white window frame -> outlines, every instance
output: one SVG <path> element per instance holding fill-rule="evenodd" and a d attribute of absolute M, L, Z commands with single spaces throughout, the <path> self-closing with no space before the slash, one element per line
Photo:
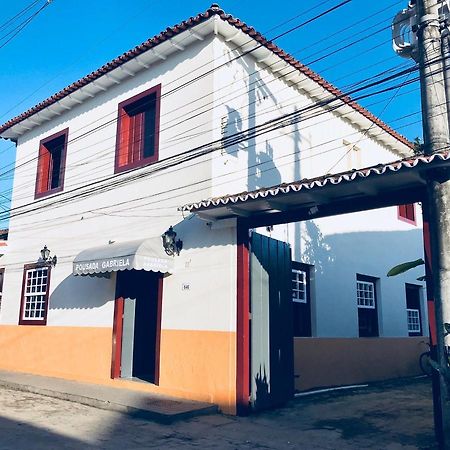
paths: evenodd
<path fill-rule="evenodd" d="M 293 283 L 292 292 L 292 298 L 293 302 L 302 303 L 306 304 L 308 300 L 307 296 L 307 292 L 308 286 L 307 288 L 308 279 L 306 270 L 296 269 L 292 268 L 292 285 Z M 297 285 L 297 288 L 293 287 Z M 304 289 L 300 289 L 301 286 Z"/>
<path fill-rule="evenodd" d="M 25 270 L 25 282 L 23 294 L 23 305 L 21 321 L 23 322 L 32 321 L 45 322 L 47 314 L 47 307 L 50 271 L 48 266 L 29 268 Z M 30 313 L 28 317 L 26 315 L 28 311 Z M 36 283 L 32 283 L 35 279 Z M 35 314 L 39 311 L 39 315 Z"/>
<path fill-rule="evenodd" d="M 357 304 L 358 308 L 371 309 L 376 309 L 376 303 L 375 284 L 374 282 L 368 281 L 357 280 L 357 286 L 356 284 L 357 292 Z"/>
<path fill-rule="evenodd" d="M 407 319 L 408 333 L 421 333 L 420 313 L 419 309 L 413 309 L 407 308 Z M 412 319 L 414 320 L 409 320 Z"/>

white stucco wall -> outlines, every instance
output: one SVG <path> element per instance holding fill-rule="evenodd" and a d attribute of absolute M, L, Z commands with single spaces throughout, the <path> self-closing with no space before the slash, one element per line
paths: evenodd
<path fill-rule="evenodd" d="M 240 53 L 219 37 L 214 42 L 217 64 L 214 81 L 216 106 L 213 117 L 216 139 L 229 136 L 240 131 L 262 126 L 269 121 L 300 112 L 297 122 L 257 136 L 249 136 L 248 141 L 230 145 L 212 160 L 214 178 L 213 197 L 276 185 L 282 182 L 289 182 L 391 161 L 399 159 L 399 155 L 370 137 L 370 133 L 386 133 L 374 125 L 369 129 L 362 129 L 349 121 L 350 114 L 326 111 L 322 108 L 310 108 L 318 101 L 271 71 L 269 67 L 256 61 L 251 54 L 235 59 Z M 398 153 L 410 151 L 405 145 L 397 142 Z"/>
<path fill-rule="evenodd" d="M 422 231 L 420 213 L 420 208 L 417 204 L 418 225 L 412 225 L 398 220 L 396 207 L 349 214 L 297 223 L 275 226 L 271 232 L 262 227 L 258 232 L 290 242 L 294 260 L 312 265 L 312 325 L 313 335 L 319 337 L 358 337 L 358 322 L 356 298 L 356 273 L 378 278 L 377 289 L 377 298 L 379 334 L 384 337 L 407 336 L 405 283 L 424 285 L 416 279 L 424 273 L 423 266 L 396 277 L 387 278 L 386 274 L 391 267 L 403 262 L 423 257 Z M 427 314 L 423 288 L 421 309 L 422 315 L 422 327 L 427 335 Z"/>
<path fill-rule="evenodd" d="M 398 220 L 397 207 L 309 221 L 299 224 L 279 225 L 270 233 L 263 228 L 256 231 L 292 243 L 293 259 L 315 265 L 313 276 L 312 325 L 314 335 L 324 337 L 358 337 L 358 321 L 356 299 L 356 273 L 379 278 L 378 307 L 380 336 L 407 336 L 405 283 L 422 284 L 415 279 L 423 273 L 421 268 L 396 278 L 386 278 L 387 271 L 396 264 L 421 257 L 423 253 L 420 208 L 415 211 L 418 219 L 417 227 Z M 409 150 L 399 142 L 396 153 L 371 137 L 366 129 L 361 129 L 337 112 L 327 112 L 320 108 L 303 113 L 298 123 L 229 147 L 214 159 L 212 168 L 214 176 L 213 195 L 217 196 L 245 191 L 352 169 L 365 167 L 398 159 L 400 153 Z M 310 96 L 276 76 L 264 65 L 255 61 L 251 54 L 235 60 L 238 53 L 222 40 L 218 39 L 214 42 L 219 68 L 214 79 L 216 108 L 213 118 L 216 128 L 216 139 L 221 138 L 219 131 L 222 125 L 222 137 L 256 126 L 302 109 L 315 102 Z M 426 331 L 426 307 L 422 300 L 422 316 Z"/>
<path fill-rule="evenodd" d="M 177 210 L 179 205 L 211 196 L 211 158 L 207 155 L 119 186 L 112 186 L 66 203 L 60 202 L 46 208 L 11 217 L 9 239 L 11 251 L 2 263 L 6 270 L 3 303 L 0 319 L 1 324 L 18 324 L 24 264 L 36 262 L 44 243 L 58 258 L 58 265 L 52 270 L 48 322 L 48 326 L 112 326 L 115 291 L 115 275 L 110 279 L 71 276 L 73 258 L 84 249 L 100 245 L 161 235 L 172 224 L 185 245 L 181 255 L 175 258 L 175 273 L 164 278 L 162 326 L 167 329 L 182 329 L 235 331 L 236 274 L 235 225 L 209 227 L 199 219 L 185 218 Z M 69 131 L 64 188 L 64 193 L 101 179 L 120 180 L 130 175 L 136 176 L 161 165 L 157 164 L 114 177 L 114 160 L 116 140 L 116 120 L 118 103 L 160 83 L 162 89 L 159 152 L 160 161 L 210 142 L 212 138 L 212 75 L 201 77 L 197 82 L 184 85 L 186 81 L 212 69 L 214 59 L 212 35 L 156 64 L 61 115 L 58 119 L 47 122 L 20 137 L 17 149 L 17 161 L 13 192 L 13 210 L 33 202 L 37 167 L 37 157 L 40 140 L 68 127 Z M 55 197 L 50 196 L 35 205 L 53 202 Z M 103 123 L 107 124 L 84 136 L 86 132 Z M 181 289 L 187 283 L 190 289 Z"/>
<path fill-rule="evenodd" d="M 81 250 L 115 241 L 121 241 L 158 236 L 173 224 L 185 247 L 176 261 L 176 272 L 164 280 L 163 328 L 234 331 L 236 324 L 236 232 L 234 223 L 208 225 L 199 219 L 185 218 L 177 211 L 177 206 L 206 198 L 272 185 L 397 159 L 397 155 L 335 113 L 313 110 L 314 114 L 304 113 L 298 123 L 247 140 L 186 163 L 135 180 L 124 185 L 98 190 L 87 197 L 10 218 L 10 250 L 4 261 L 6 269 L 1 324 L 17 324 L 24 264 L 36 261 L 40 249 L 45 243 L 60 259 L 52 274 L 49 325 L 112 326 L 115 279 L 74 278 L 71 274 L 72 260 Z M 19 139 L 12 209 L 33 202 L 37 164 L 36 158 L 40 140 L 67 127 L 69 132 L 64 192 L 113 175 L 118 103 L 161 82 L 162 89 L 161 110 L 160 160 L 302 109 L 315 100 L 275 75 L 250 55 L 233 61 L 237 53 L 220 37 L 210 38 L 191 45 L 67 112 L 25 134 Z M 381 278 L 380 333 L 386 336 L 406 335 L 404 280 L 416 283 L 415 276 L 386 280 L 382 276 L 393 264 L 421 256 L 420 229 L 398 221 L 395 208 L 276 227 L 271 235 L 291 242 L 296 260 L 315 264 L 313 326 L 317 336 L 357 336 L 355 273 L 362 273 Z M 184 81 L 214 68 L 214 72 L 182 88 Z M 106 122 L 105 126 L 85 136 L 85 131 Z M 145 168 L 132 171 L 132 176 L 146 173 Z M 349 142 L 359 149 L 349 151 Z M 52 202 L 51 197 L 35 205 Z M 113 180 L 127 178 L 122 173 Z"/>

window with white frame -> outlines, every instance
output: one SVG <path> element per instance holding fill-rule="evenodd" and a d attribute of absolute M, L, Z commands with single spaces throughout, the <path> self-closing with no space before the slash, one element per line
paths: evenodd
<path fill-rule="evenodd" d="M 366 308 L 375 309 L 375 283 L 368 281 L 363 281 L 357 280 L 357 303 L 359 308 Z"/>
<path fill-rule="evenodd" d="M 419 333 L 421 332 L 420 319 L 420 313 L 418 309 L 407 309 L 407 314 L 408 332 L 411 333 Z"/>
<path fill-rule="evenodd" d="M 358 321 L 359 337 L 374 337 L 379 336 L 377 303 L 377 283 L 379 283 L 379 279 L 367 275 L 357 274 L 356 277 L 356 293 L 357 299 Z"/>
<path fill-rule="evenodd" d="M 46 266 L 26 266 L 24 272 L 23 291 L 19 324 L 45 325 L 47 318 L 48 297 L 49 285 L 50 267 Z"/>
<path fill-rule="evenodd" d="M 421 296 L 422 286 L 413 284 L 405 283 L 406 299 L 407 331 L 409 336 L 418 336 L 422 335 L 421 318 Z"/>
<path fill-rule="evenodd" d="M 309 265 L 295 261 L 292 261 L 292 289 L 293 311 L 293 333 L 294 337 L 308 337 L 312 336 L 311 298 L 310 285 L 310 276 L 314 269 L 314 266 Z"/>
<path fill-rule="evenodd" d="M 306 271 L 298 269 L 292 268 L 292 297 L 294 302 L 307 303 L 307 275 Z"/>

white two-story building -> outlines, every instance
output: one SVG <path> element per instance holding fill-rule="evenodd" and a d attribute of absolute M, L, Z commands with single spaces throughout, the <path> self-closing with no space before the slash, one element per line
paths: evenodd
<path fill-rule="evenodd" d="M 0 318 L 0 368 L 214 402 L 231 414 L 250 400 L 264 407 L 263 395 L 274 389 L 277 373 L 273 366 L 269 328 L 285 329 L 294 345 L 283 375 L 292 381 L 279 398 L 288 396 L 294 383 L 297 390 L 416 374 L 421 335 L 429 332 L 419 271 L 397 278 L 386 278 L 385 273 L 395 264 L 422 256 L 420 209 L 411 205 L 316 219 L 306 221 L 253 229 L 251 256 L 243 254 L 238 219 L 213 220 L 189 206 L 204 200 L 321 176 L 397 160 L 412 154 L 410 142 L 247 25 L 213 5 L 207 11 L 163 31 L 1 126 L 0 136 L 18 144 L 9 228 L 8 253 L 0 259 L 4 279 Z M 268 310 L 257 317 L 256 295 L 271 296 L 273 284 L 261 282 L 283 262 L 285 269 L 276 286 L 282 287 L 286 310 L 283 316 L 273 316 Z M 254 304 L 244 311 L 239 299 L 250 289 Z M 181 244 L 163 247 L 163 233 L 170 242 L 172 225 Z M 272 245 L 280 249 L 280 260 L 263 252 Z M 230 203 L 230 211 L 240 212 Z"/>

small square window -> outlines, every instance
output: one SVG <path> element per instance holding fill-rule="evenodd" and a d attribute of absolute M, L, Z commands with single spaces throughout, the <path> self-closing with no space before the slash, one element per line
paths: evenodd
<path fill-rule="evenodd" d="M 49 288 L 49 277 L 51 268 L 47 266 L 26 265 L 24 269 L 24 279 L 19 321 L 19 325 L 46 325 L 47 319 Z"/>
<path fill-rule="evenodd" d="M 42 140 L 39 147 L 38 163 L 35 192 L 35 198 L 37 198 L 54 193 L 62 191 L 64 184 L 65 164 L 68 135 L 68 128 L 62 131 Z"/>
<path fill-rule="evenodd" d="M 137 167 L 139 167 L 158 160 L 159 142 L 160 96 L 161 90 L 161 84 L 119 104 L 118 111 L 118 118 L 116 148 L 115 167 L 115 173 Z"/>

